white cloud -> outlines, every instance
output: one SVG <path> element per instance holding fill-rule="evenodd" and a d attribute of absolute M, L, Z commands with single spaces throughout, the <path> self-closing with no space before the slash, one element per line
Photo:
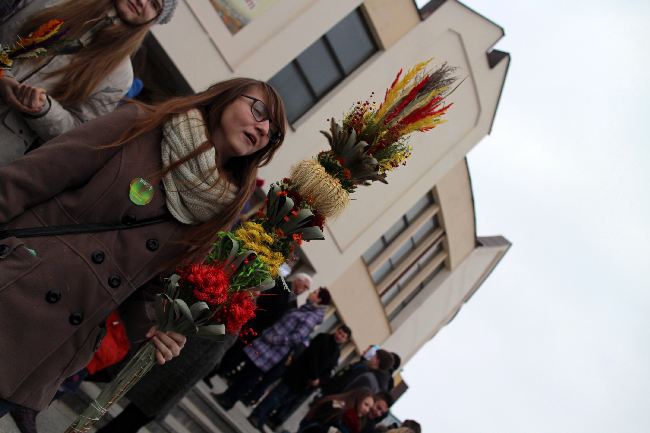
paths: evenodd
<path fill-rule="evenodd" d="M 404 375 L 411 388 L 394 409 L 399 416 L 421 419 L 425 430 L 441 433 L 536 432 L 650 432 L 650 355 L 649 276 L 650 254 L 649 148 L 650 88 L 647 77 L 650 59 L 646 45 L 650 38 L 650 2 L 632 1 L 516 2 L 466 1 L 467 5 L 503 26 L 507 35 L 498 47 L 512 53 L 512 62 L 492 136 L 480 143 L 469 157 L 474 189 L 479 234 L 503 233 L 514 245 L 495 272 L 449 326 L 442 330 L 405 368 Z"/>

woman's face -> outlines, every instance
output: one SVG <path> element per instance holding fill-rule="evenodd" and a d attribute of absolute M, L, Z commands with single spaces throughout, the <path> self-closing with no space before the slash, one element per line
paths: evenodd
<path fill-rule="evenodd" d="M 270 119 L 268 120 L 268 113 L 269 101 L 264 91 L 258 85 L 248 89 L 245 94 L 238 97 L 224 109 L 219 123 L 219 127 L 214 129 L 210 134 L 222 164 L 229 158 L 245 156 L 252 154 L 264 148 L 269 142 Z M 255 116 L 259 118 L 266 118 L 266 120 L 257 120 Z M 252 114 L 254 109 L 256 114 Z"/>
<path fill-rule="evenodd" d="M 128 24 L 136 26 L 149 23 L 155 19 L 159 15 L 162 10 L 162 0 L 115 0 L 115 8 L 120 19 Z"/>
<path fill-rule="evenodd" d="M 360 418 L 365 416 L 368 414 L 374 403 L 374 400 L 372 396 L 368 396 L 360 402 L 358 409 L 358 415 Z"/>

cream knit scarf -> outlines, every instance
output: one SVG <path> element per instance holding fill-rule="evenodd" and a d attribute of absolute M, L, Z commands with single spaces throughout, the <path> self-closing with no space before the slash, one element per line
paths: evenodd
<path fill-rule="evenodd" d="M 216 216 L 222 209 L 233 202 L 236 196 L 237 188 L 226 180 L 220 177 L 216 168 L 215 155 L 215 149 L 211 146 L 208 150 L 189 160 L 167 174 L 163 178 L 167 207 L 175 219 L 185 224 L 196 224 L 205 222 Z M 200 111 L 195 108 L 185 113 L 177 115 L 163 125 L 162 160 L 164 167 L 168 167 L 172 163 L 179 160 L 207 141 L 205 121 Z"/>

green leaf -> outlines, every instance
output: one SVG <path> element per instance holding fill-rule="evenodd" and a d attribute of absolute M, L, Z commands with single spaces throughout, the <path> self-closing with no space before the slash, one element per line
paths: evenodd
<path fill-rule="evenodd" d="M 223 341 L 225 333 L 225 326 L 222 324 L 213 324 L 211 325 L 206 325 L 199 327 L 195 335 L 199 337 L 206 338 L 216 341 Z"/>
<path fill-rule="evenodd" d="M 279 195 L 277 194 L 283 190 L 276 184 L 272 184 L 267 197 L 268 198 L 267 209 L 267 216 L 269 223 L 273 226 L 277 226 L 283 219 L 294 207 L 294 203 L 292 199 L 284 195 Z"/>
<path fill-rule="evenodd" d="M 316 226 L 310 226 L 312 227 L 307 227 L 301 230 L 300 232 L 304 241 L 317 240 L 322 240 L 324 239 L 324 235 L 320 228 Z"/>

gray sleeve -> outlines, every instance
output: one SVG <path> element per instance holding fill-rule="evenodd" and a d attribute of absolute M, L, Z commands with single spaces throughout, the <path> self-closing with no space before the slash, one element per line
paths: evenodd
<path fill-rule="evenodd" d="M 344 391 L 348 391 L 354 389 L 365 387 L 371 389 L 374 394 L 380 391 L 380 387 L 378 382 L 375 376 L 372 372 L 367 372 L 360 375 L 352 381 L 345 387 Z"/>
<path fill-rule="evenodd" d="M 99 89 L 89 96 L 87 100 L 74 107 L 63 107 L 56 99 L 49 97 L 49 109 L 46 105 L 43 113 L 35 115 L 24 115 L 25 121 L 35 133 L 45 141 L 49 140 L 70 130 L 87 121 L 109 113 L 116 109 L 120 101 L 128 91 L 133 79 L 133 73 L 130 59 L 126 60 L 102 82 Z"/>

